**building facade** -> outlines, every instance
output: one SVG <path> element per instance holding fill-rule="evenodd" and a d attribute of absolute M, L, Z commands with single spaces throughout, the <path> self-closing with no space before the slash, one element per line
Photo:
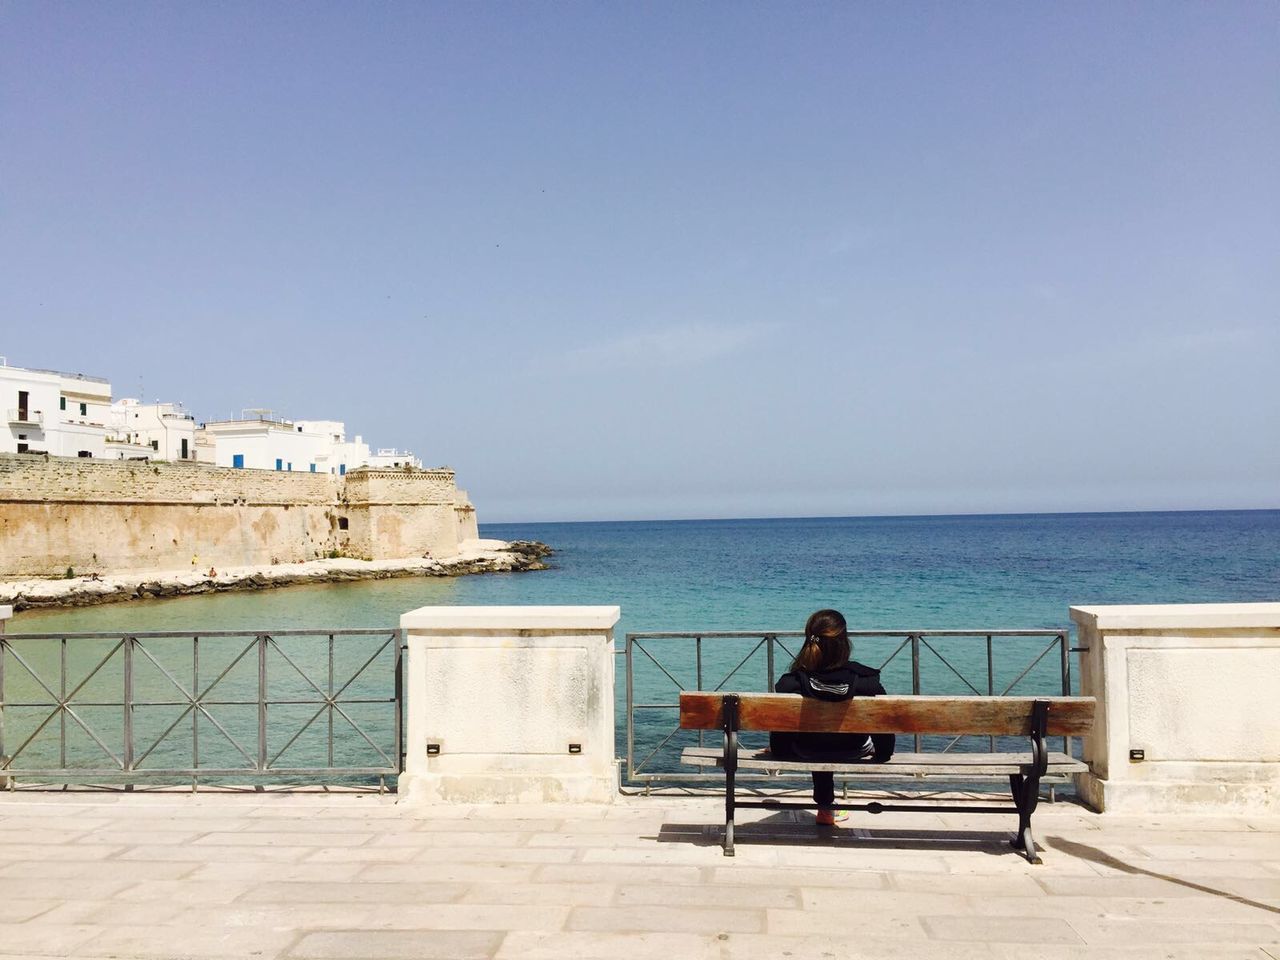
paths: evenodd
<path fill-rule="evenodd" d="M 345 476 L 347 472 L 359 468 L 422 468 L 422 462 L 411 453 L 385 447 L 373 455 L 361 436 L 347 440 L 344 422 L 327 420 L 290 420 L 272 417 L 267 410 L 250 417 L 247 410 L 240 419 L 207 422 L 196 434 L 194 445 L 217 466 L 238 469 L 261 469 L 288 472 L 306 472 Z"/>
<path fill-rule="evenodd" d="M 100 458 L 104 456 L 111 399 L 111 386 L 105 379 L 54 371 L 14 367 L 0 361 L 0 409 L 4 410 L 6 430 L 0 431 L 0 453 L 41 453 L 60 457 Z"/>
<path fill-rule="evenodd" d="M 179 404 L 158 402 L 147 404 L 135 399 L 126 398 L 114 402 L 110 409 L 108 438 L 106 444 L 106 454 L 109 459 L 156 459 L 170 461 L 196 461 L 195 437 L 196 433 L 195 419 Z"/>

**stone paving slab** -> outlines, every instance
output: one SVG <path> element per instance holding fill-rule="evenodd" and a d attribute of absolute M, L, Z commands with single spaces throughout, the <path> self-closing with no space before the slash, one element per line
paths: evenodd
<path fill-rule="evenodd" d="M 390 958 L 752 960 L 765 957 L 984 960 L 1094 956 L 1132 960 L 1280 960 L 1280 818 L 1099 817 L 1071 804 L 1043 804 L 1036 817 L 1046 863 L 1033 867 L 1009 848 L 997 818 L 951 814 L 893 821 L 855 815 L 845 829 L 816 828 L 804 814 L 763 810 L 744 818 L 736 857 L 725 858 L 717 841 L 722 804 L 713 798 L 631 797 L 603 806 L 397 807 L 393 798 L 362 794 L 21 792 L 0 795 L 0 952 L 0 960 L 26 957 L 231 959 Z"/>

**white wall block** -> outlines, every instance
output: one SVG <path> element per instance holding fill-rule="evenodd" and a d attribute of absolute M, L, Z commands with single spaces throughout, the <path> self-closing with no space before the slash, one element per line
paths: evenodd
<path fill-rule="evenodd" d="M 1091 770 L 1077 779 L 1083 797 L 1098 809 L 1125 812 L 1280 812 L 1280 603 L 1078 607 L 1070 609 L 1083 647 L 1081 693 L 1098 697 L 1099 715 L 1093 732 L 1085 741 L 1085 756 Z"/>
<path fill-rule="evenodd" d="M 400 798 L 413 802 L 610 802 L 618 791 L 614 753 L 614 627 L 620 615 L 619 607 L 426 607 L 402 615 L 407 641 L 405 773 L 399 779 Z"/>

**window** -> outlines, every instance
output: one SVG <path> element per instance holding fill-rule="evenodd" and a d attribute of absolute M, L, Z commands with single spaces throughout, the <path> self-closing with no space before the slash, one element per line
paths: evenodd
<path fill-rule="evenodd" d="M 67 409 L 67 405 L 66 396 L 62 396 L 60 399 L 60 410 L 64 411 Z"/>
<path fill-rule="evenodd" d="M 81 416 L 87 416 L 87 403 L 82 401 L 79 405 L 79 412 Z"/>
<path fill-rule="evenodd" d="M 339 530 L 348 530 L 349 524 L 348 518 L 344 517 L 340 517 L 338 520 L 338 526 Z"/>
<path fill-rule="evenodd" d="M 24 442 L 17 442 L 17 453 L 21 454 L 29 452 L 29 444 Z"/>
<path fill-rule="evenodd" d="M 232 465 L 234 469 L 244 469 L 244 454 L 233 454 L 233 463 Z"/>
<path fill-rule="evenodd" d="M 92 458 L 92 454 L 91 451 L 83 450 L 79 450 L 77 456 L 80 458 Z"/>
<path fill-rule="evenodd" d="M 346 471 L 346 465 L 342 463 L 339 467 L 339 475 L 345 475 Z"/>
<path fill-rule="evenodd" d="M 153 450 L 158 452 L 159 442 L 158 440 L 151 440 L 151 446 Z"/>
<path fill-rule="evenodd" d="M 311 462 L 310 467 L 310 472 L 314 473 L 317 472 L 316 464 Z"/>
<path fill-rule="evenodd" d="M 281 471 L 283 468 L 283 461 L 281 458 L 277 458 L 275 462 L 275 467 L 276 471 Z"/>

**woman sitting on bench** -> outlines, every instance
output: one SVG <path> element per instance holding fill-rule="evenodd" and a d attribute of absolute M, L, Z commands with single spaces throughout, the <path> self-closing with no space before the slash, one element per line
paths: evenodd
<path fill-rule="evenodd" d="M 777 693 L 793 693 L 828 701 L 842 701 L 857 696 L 872 696 L 886 693 L 879 681 L 879 670 L 850 660 L 851 649 L 845 618 L 837 610 L 825 609 L 811 614 L 806 625 L 804 642 L 789 671 L 774 684 Z M 772 732 L 770 736 L 770 752 L 780 759 L 821 762 L 886 761 L 892 756 L 895 745 L 895 734 L 797 733 Z M 834 773 L 813 770 L 813 797 L 818 807 L 817 824 L 829 826 L 847 818 L 847 813 L 834 811 Z"/>

